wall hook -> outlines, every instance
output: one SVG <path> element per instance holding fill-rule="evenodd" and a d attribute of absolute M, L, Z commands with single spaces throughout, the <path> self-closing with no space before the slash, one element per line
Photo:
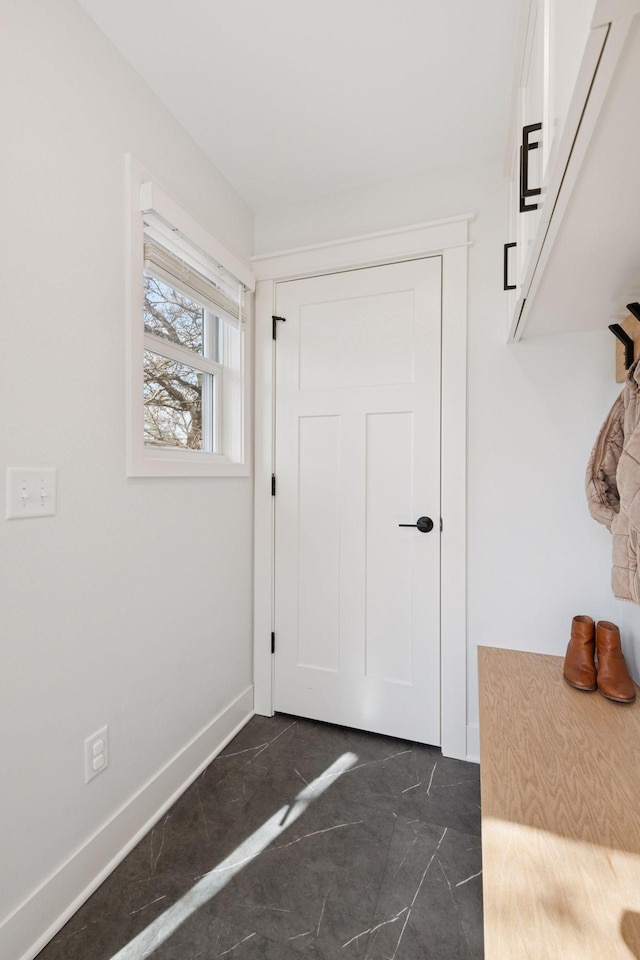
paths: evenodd
<path fill-rule="evenodd" d="M 612 324 L 607 327 L 623 345 L 625 352 L 625 370 L 628 370 L 634 362 L 634 341 L 624 330 L 620 324 Z M 637 306 L 640 313 L 640 305 L 636 304 L 628 305 L 629 310 L 633 306 Z M 635 314 L 633 310 L 631 312 Z"/>
<path fill-rule="evenodd" d="M 635 303 L 630 303 L 626 305 L 631 314 L 640 322 L 640 303 L 634 302 Z"/>

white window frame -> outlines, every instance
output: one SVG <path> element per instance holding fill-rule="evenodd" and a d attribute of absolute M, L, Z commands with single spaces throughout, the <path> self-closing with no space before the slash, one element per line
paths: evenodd
<path fill-rule="evenodd" d="M 148 170 L 131 156 L 126 155 L 128 208 L 127 241 L 126 250 L 127 320 L 127 475 L 132 477 L 246 477 L 251 475 L 252 459 L 251 415 L 251 373 L 254 275 L 250 264 L 231 251 L 208 231 L 198 220 L 164 190 Z M 246 322 L 241 325 L 240 357 L 235 357 L 241 381 L 233 398 L 228 376 L 219 377 L 221 369 L 227 370 L 230 359 L 227 338 L 223 336 L 221 365 L 165 343 L 160 350 L 155 338 L 144 332 L 143 319 L 144 295 L 144 211 L 153 211 L 217 263 L 226 269 L 244 285 Z M 148 447 L 144 445 L 143 362 L 145 348 L 164 355 L 176 353 L 175 359 L 194 368 L 216 366 L 214 382 L 218 391 L 214 431 L 229 438 L 230 446 L 225 453 Z M 236 439 L 232 443 L 230 437 L 232 432 Z M 232 417 L 236 426 L 231 430 Z"/>
<path fill-rule="evenodd" d="M 227 437 L 221 429 L 222 413 L 221 407 L 223 392 L 221 385 L 225 378 L 225 366 L 209 357 L 207 349 L 201 354 L 177 345 L 162 337 L 145 332 L 143 336 L 144 351 L 170 359 L 203 374 L 202 387 L 202 434 L 203 450 L 196 453 L 210 453 L 220 456 L 220 447 L 227 446 Z M 210 331 L 217 317 L 205 308 L 203 322 L 205 343 L 211 335 Z M 158 448 L 145 446 L 145 450 L 155 457 L 159 456 L 164 459 L 168 450 L 179 453 L 188 452 L 166 447 Z"/>

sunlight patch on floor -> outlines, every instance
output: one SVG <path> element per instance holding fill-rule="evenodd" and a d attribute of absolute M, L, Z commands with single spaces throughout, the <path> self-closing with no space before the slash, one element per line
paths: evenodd
<path fill-rule="evenodd" d="M 293 805 L 286 805 L 281 808 L 219 864 L 200 879 L 188 892 L 113 956 L 111 960 L 145 960 L 162 944 L 196 911 L 213 898 L 250 862 L 260 855 L 276 840 L 305 812 L 309 805 L 330 787 L 338 778 L 357 764 L 358 756 L 348 751 L 339 758 L 317 778 L 298 794 Z M 343 825 L 336 825 L 326 828 L 330 830 Z"/>

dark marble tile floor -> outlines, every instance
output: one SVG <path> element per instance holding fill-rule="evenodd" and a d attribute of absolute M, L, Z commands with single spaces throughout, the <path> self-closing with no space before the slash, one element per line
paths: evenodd
<path fill-rule="evenodd" d="M 483 958 L 479 767 L 445 758 L 434 748 L 277 714 L 274 718 L 254 717 L 44 949 L 37 960 L 245 960 L 354 960 L 479 960 Z"/>

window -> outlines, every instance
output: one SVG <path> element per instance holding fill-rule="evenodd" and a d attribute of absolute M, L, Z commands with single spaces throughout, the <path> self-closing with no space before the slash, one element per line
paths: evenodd
<path fill-rule="evenodd" d="M 136 476 L 185 476 L 248 475 L 248 388 L 246 368 L 250 287 L 220 261 L 224 248 L 152 182 L 140 182 L 136 201 L 136 179 L 142 181 L 141 170 L 138 177 L 132 176 L 131 276 L 129 438 L 129 474 Z M 246 272 L 249 268 L 229 252 L 230 264 Z M 132 160 L 133 174 L 139 166 Z"/>
<path fill-rule="evenodd" d="M 177 288 L 168 286 L 151 273 L 145 275 L 144 325 L 145 333 L 144 374 L 144 442 L 146 447 L 197 450 L 219 452 L 219 437 L 214 425 L 219 405 L 215 398 L 218 377 L 223 373 L 220 365 L 212 362 L 210 350 L 202 348 L 212 338 L 204 335 L 205 327 L 209 328 L 218 320 Z M 188 356 L 188 351 L 196 350 L 196 358 Z"/>
<path fill-rule="evenodd" d="M 144 263 L 144 301 L 142 322 L 144 326 L 144 444 L 147 449 L 194 450 L 219 455 L 232 454 L 235 438 L 225 435 L 230 425 L 224 408 L 233 402 L 232 382 L 241 374 L 236 363 L 240 353 L 241 328 L 244 322 L 242 285 L 211 265 L 209 278 L 188 266 L 184 258 L 189 252 L 183 249 L 183 258 L 153 238 L 163 234 L 157 227 L 156 218 L 146 215 L 145 220 Z"/>

